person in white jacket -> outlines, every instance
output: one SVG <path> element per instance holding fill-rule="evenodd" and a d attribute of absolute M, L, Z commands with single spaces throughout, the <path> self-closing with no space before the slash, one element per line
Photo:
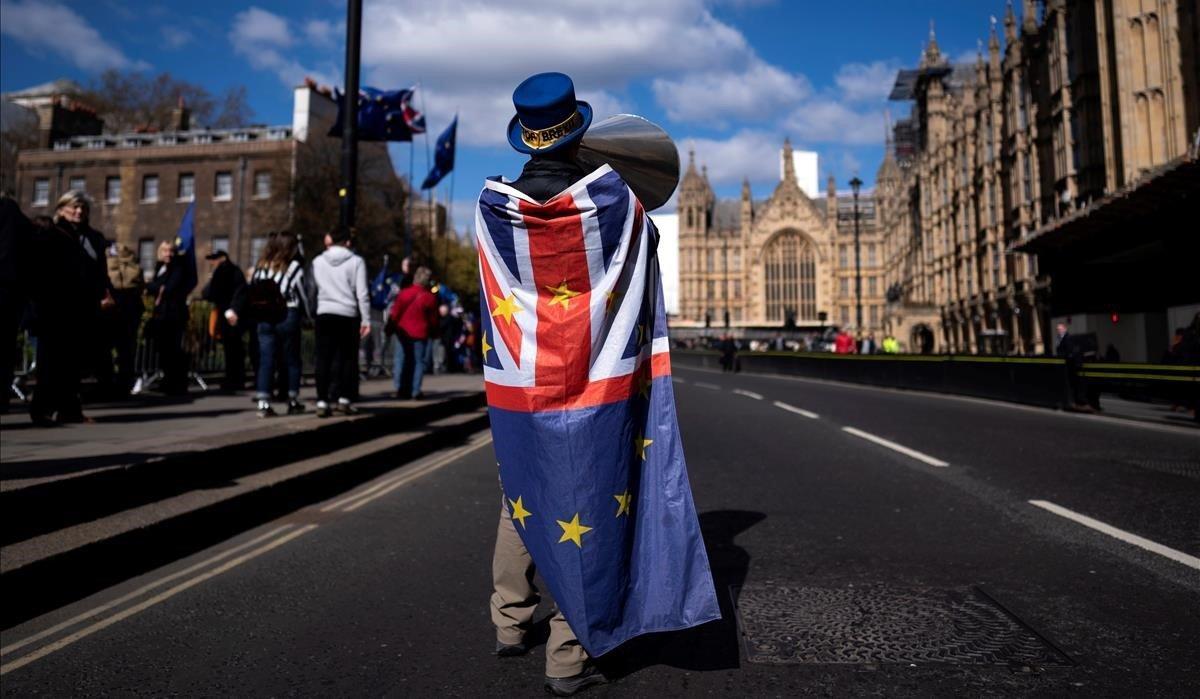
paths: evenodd
<path fill-rule="evenodd" d="M 349 414 L 356 412 L 352 403 L 358 393 L 358 342 L 370 333 L 370 322 L 366 266 L 364 260 L 350 249 L 353 241 L 353 230 L 339 225 L 325 236 L 326 250 L 313 261 L 313 275 L 318 293 L 316 328 L 316 379 L 318 398 L 317 417 L 329 417 L 334 406 L 340 411 Z"/>

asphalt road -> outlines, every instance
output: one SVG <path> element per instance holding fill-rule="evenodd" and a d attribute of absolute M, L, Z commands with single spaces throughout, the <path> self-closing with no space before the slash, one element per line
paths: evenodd
<path fill-rule="evenodd" d="M 614 684 L 588 692 L 594 696 L 795 695 L 909 696 L 964 695 L 1195 696 L 1200 670 L 1200 432 L 975 401 L 769 377 L 724 375 L 677 367 L 675 388 L 691 479 L 726 619 L 698 629 L 634 642 L 605 660 Z M 541 648 L 524 658 L 497 660 L 487 611 L 491 551 L 499 502 L 493 453 L 483 434 L 477 442 L 399 469 L 378 481 L 2 634 L 4 696 L 110 694 L 490 696 L 540 694 Z M 867 651 L 898 655 L 920 651 L 932 616 L 948 634 L 981 634 L 955 651 L 967 656 L 996 644 L 946 605 L 968 598 L 1003 617 L 1041 649 L 1041 661 L 1001 662 L 927 656 L 920 662 L 881 662 Z M 763 663 L 765 648 L 811 641 L 815 634 L 841 662 L 781 657 L 782 664 Z M 792 619 L 799 627 L 769 629 L 768 618 Z M 733 599 L 750 639 L 739 635 Z M 861 649 L 846 639 L 866 638 Z"/>

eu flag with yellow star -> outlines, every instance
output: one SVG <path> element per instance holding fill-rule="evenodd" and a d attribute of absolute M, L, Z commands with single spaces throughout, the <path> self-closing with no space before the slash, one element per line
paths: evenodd
<path fill-rule="evenodd" d="M 640 634 L 683 629 L 721 618 L 692 496 L 675 412 L 665 314 L 656 249 L 658 233 L 634 193 L 607 164 L 542 204 L 497 178 L 488 180 L 479 198 L 476 226 L 481 278 L 483 362 L 491 423 L 503 490 L 517 530 L 571 628 L 590 655 L 599 656 Z"/>

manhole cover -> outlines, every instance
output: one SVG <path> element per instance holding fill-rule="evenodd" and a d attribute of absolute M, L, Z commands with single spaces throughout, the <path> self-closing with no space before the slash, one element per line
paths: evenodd
<path fill-rule="evenodd" d="M 766 583 L 746 586 L 734 591 L 743 638 L 749 662 L 769 664 L 865 663 L 940 663 L 1024 665 L 1035 667 L 1072 664 L 1069 659 L 978 589 L 819 588 Z"/>
<path fill-rule="evenodd" d="M 1200 480 L 1200 462 L 1196 461 L 1176 460 L 1133 460 L 1128 463 L 1141 468 Z"/>

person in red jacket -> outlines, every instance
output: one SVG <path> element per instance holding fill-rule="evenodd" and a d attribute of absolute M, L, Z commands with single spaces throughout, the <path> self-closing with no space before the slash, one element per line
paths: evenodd
<path fill-rule="evenodd" d="M 840 354 L 853 354 L 857 353 L 857 349 L 854 337 L 849 332 L 842 330 L 835 336 L 835 353 Z"/>
<path fill-rule="evenodd" d="M 395 345 L 393 372 L 393 384 L 398 398 L 408 398 L 419 399 L 423 397 L 421 389 L 427 354 L 427 344 L 435 339 L 439 322 L 436 296 L 428 289 L 433 272 L 422 266 L 415 272 L 412 285 L 402 290 L 395 300 L 389 313 L 390 322 L 396 333 L 398 341 Z"/>

